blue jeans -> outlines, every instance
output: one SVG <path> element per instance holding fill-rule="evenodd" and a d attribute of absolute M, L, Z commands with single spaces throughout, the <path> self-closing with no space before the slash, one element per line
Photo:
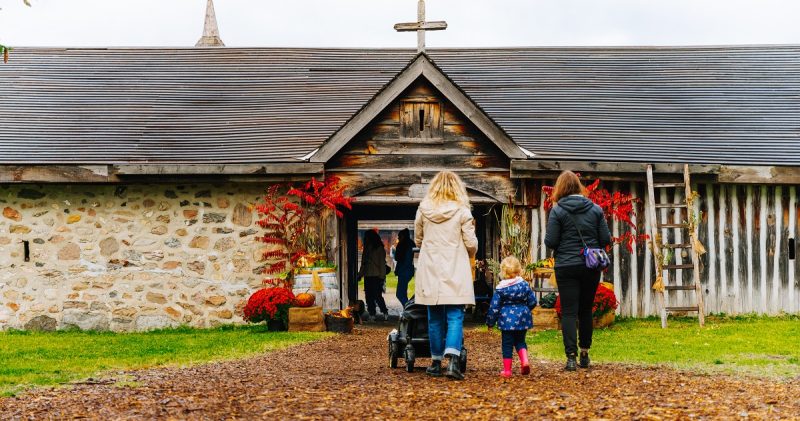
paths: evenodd
<path fill-rule="evenodd" d="M 435 360 L 441 360 L 444 355 L 450 355 L 459 356 L 463 345 L 463 333 L 464 305 L 435 305 L 433 306 L 428 306 L 428 323 L 429 337 L 432 359 Z"/>
<path fill-rule="evenodd" d="M 398 281 L 396 293 L 396 297 L 400 302 L 402 307 L 404 307 L 406 303 L 409 299 L 408 298 L 408 286 L 412 277 L 413 277 L 413 273 L 409 276 L 405 276 L 407 275 L 402 276 L 398 275 Z"/>

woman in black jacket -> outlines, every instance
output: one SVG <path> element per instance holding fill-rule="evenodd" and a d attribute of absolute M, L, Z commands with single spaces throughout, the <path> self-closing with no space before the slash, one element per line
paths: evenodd
<path fill-rule="evenodd" d="M 388 320 L 388 310 L 384 298 L 382 294 L 386 276 L 386 255 L 384 245 L 380 237 L 376 231 L 372 230 L 365 231 L 363 239 L 363 248 L 360 268 L 357 274 L 357 280 L 364 276 L 364 283 L 366 303 L 369 314 L 369 321 L 376 321 L 376 306 L 379 307 L 383 315 L 383 320 Z"/>
<path fill-rule="evenodd" d="M 585 189 L 576 175 L 570 171 L 565 171 L 558 178 L 552 194 L 552 200 L 555 204 L 549 215 L 544 245 L 555 250 L 555 272 L 562 308 L 562 334 L 567 359 L 566 370 L 573 371 L 577 369 L 576 358 L 578 347 L 578 331 L 580 335 L 580 367 L 588 368 L 590 362 L 588 352 L 592 342 L 593 320 L 593 301 L 600 280 L 601 270 L 587 268 L 582 252 L 584 248 L 581 235 L 589 248 L 604 248 L 611 244 L 610 232 L 605 217 L 601 208 L 585 197 Z M 579 327 L 576 333 L 576 319 Z"/>

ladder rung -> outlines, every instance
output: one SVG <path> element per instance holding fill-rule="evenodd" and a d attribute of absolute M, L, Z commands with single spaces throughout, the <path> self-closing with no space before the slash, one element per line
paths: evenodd
<path fill-rule="evenodd" d="M 663 244 L 663 247 L 666 248 L 674 249 L 683 248 L 691 248 L 692 246 L 692 244 L 688 243 L 679 244 L 675 243 L 677 244 Z"/>
<path fill-rule="evenodd" d="M 681 182 L 682 183 L 654 183 L 653 186 L 655 188 L 666 188 L 681 187 L 685 187 L 685 184 Z"/>
<path fill-rule="evenodd" d="M 669 291 L 680 290 L 695 290 L 695 285 L 665 285 L 664 288 Z"/>
<path fill-rule="evenodd" d="M 676 204 L 670 203 L 664 203 L 662 204 L 655 204 L 656 209 L 657 208 L 687 208 L 687 204 L 674 203 Z"/>
<path fill-rule="evenodd" d="M 663 265 L 662 269 L 666 270 L 679 269 L 690 269 L 694 268 L 694 264 L 671 264 L 667 265 Z"/>
<path fill-rule="evenodd" d="M 657 227 L 660 228 L 689 228 L 689 224 L 682 223 L 678 224 L 673 223 L 669 223 L 667 224 L 658 224 Z"/>
<path fill-rule="evenodd" d="M 695 312 L 699 311 L 699 307 L 695 306 L 693 307 L 666 307 L 665 310 L 669 312 L 682 312 L 695 311 Z"/>

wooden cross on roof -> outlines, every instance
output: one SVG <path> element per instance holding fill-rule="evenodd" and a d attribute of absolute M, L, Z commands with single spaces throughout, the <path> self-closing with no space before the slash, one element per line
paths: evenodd
<path fill-rule="evenodd" d="M 393 28 L 399 32 L 407 32 L 416 31 L 418 40 L 418 53 L 425 51 L 425 32 L 429 30 L 445 30 L 448 24 L 444 21 L 437 21 L 425 22 L 425 0 L 418 0 L 418 21 L 409 23 L 397 23 Z"/>

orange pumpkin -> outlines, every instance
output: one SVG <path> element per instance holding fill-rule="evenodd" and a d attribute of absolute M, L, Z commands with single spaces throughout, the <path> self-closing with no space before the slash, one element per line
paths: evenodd
<path fill-rule="evenodd" d="M 301 293 L 295 296 L 295 305 L 298 307 L 312 307 L 315 303 L 315 295 L 308 293 Z"/>

